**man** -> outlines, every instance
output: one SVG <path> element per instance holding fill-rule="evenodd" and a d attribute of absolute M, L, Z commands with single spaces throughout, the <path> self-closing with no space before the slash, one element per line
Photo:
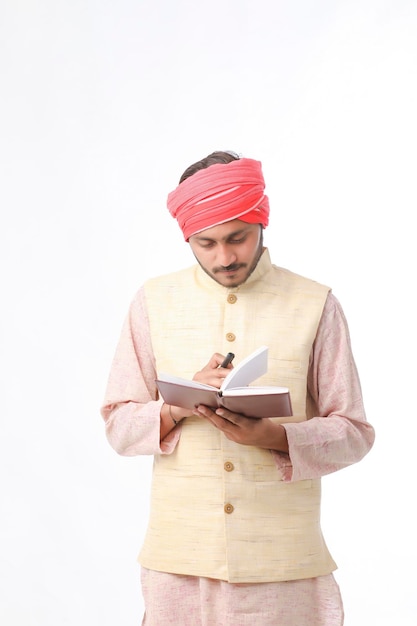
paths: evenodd
<path fill-rule="evenodd" d="M 268 224 L 269 208 L 260 162 L 225 152 L 216 152 L 187 168 L 168 200 L 168 210 L 176 219 L 198 263 L 190 268 L 146 281 L 132 302 L 112 367 L 102 411 L 110 444 L 122 455 L 153 454 L 154 463 L 150 519 L 140 558 L 146 612 L 143 623 L 147 626 L 340 626 L 343 622 L 343 606 L 333 572 L 336 568 L 320 530 L 320 477 L 359 461 L 373 446 L 374 430 L 365 417 L 357 372 L 352 356 L 347 325 L 340 306 L 328 287 L 273 265 L 263 242 L 263 230 Z M 248 417 L 201 405 L 192 410 L 166 405 L 158 395 L 155 380 L 160 371 L 219 387 L 232 366 L 220 367 L 226 352 L 234 351 L 237 363 L 263 344 L 269 347 L 269 370 L 256 384 L 284 386 L 290 388 L 294 420 Z"/>

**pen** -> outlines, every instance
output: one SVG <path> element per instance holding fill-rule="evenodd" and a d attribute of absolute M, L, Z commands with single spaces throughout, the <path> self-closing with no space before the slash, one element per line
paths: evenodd
<path fill-rule="evenodd" d="M 222 363 L 221 363 L 220 367 L 225 368 L 231 363 L 235 356 L 234 353 L 229 352 L 226 356 Z"/>

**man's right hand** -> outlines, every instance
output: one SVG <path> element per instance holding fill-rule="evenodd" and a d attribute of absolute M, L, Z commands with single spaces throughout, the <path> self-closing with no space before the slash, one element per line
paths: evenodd
<path fill-rule="evenodd" d="M 220 388 L 223 381 L 233 367 L 231 363 L 225 368 L 220 367 L 224 360 L 225 356 L 219 353 L 214 353 L 207 364 L 198 372 L 194 375 L 193 380 L 200 383 L 210 385 L 217 388 Z"/>

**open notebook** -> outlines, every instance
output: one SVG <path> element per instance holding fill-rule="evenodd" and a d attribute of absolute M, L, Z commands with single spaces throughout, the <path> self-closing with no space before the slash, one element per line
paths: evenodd
<path fill-rule="evenodd" d="M 232 369 L 223 381 L 220 389 L 215 387 L 163 373 L 159 373 L 156 383 L 160 393 L 165 402 L 172 405 L 192 409 L 201 403 L 212 408 L 223 407 L 233 412 L 242 414 L 249 417 L 277 417 L 292 416 L 292 411 L 290 393 L 288 388 L 275 386 L 249 386 L 251 382 L 255 380 L 267 372 L 268 362 L 268 346 L 261 346 Z"/>

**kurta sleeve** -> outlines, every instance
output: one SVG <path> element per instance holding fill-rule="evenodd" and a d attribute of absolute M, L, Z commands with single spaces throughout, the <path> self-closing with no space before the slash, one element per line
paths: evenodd
<path fill-rule="evenodd" d="M 160 442 L 160 412 L 163 401 L 159 399 L 155 382 L 156 374 L 155 358 L 153 353 L 143 287 L 141 288 L 131 303 L 121 334 L 111 367 L 103 404 L 101 408 L 101 414 L 105 422 L 106 434 L 110 444 L 119 454 L 127 456 L 139 455 L 168 454 L 172 452 L 179 438 L 179 428 L 172 430 L 162 442 Z"/>
<path fill-rule="evenodd" d="M 329 293 L 324 308 L 311 354 L 308 378 L 308 393 L 318 409 L 318 415 L 304 422 L 285 424 L 289 448 L 289 455 L 273 452 L 276 463 L 287 482 L 318 478 L 360 461 L 370 450 L 374 442 L 375 435 L 373 427 L 367 421 L 364 408 L 360 383 L 352 352 L 348 326 L 340 304 L 333 294 Z"/>

